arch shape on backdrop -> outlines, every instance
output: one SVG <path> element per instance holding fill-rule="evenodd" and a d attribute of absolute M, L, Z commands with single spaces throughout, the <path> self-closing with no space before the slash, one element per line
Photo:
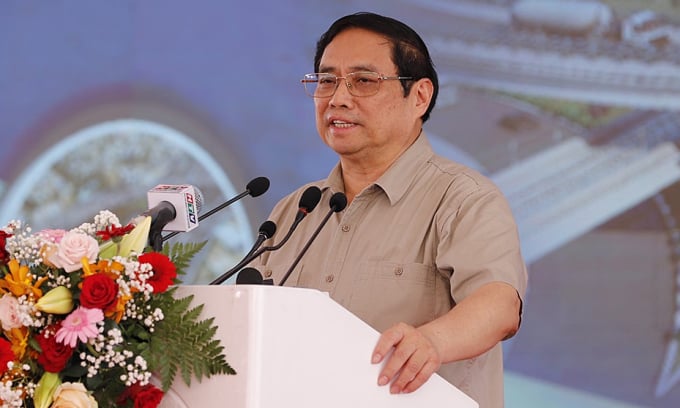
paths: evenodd
<path fill-rule="evenodd" d="M 210 153 L 191 138 L 176 129 L 150 120 L 133 118 L 120 118 L 100 122 L 83 128 L 65 137 L 37 155 L 8 187 L 4 199 L 0 204 L 0 218 L 3 222 L 20 218 L 36 228 L 72 228 L 91 219 L 99 210 L 108 209 L 117 214 L 123 223 L 146 208 L 145 191 L 159 183 L 197 185 L 207 197 L 234 197 L 237 193 L 228 175 Z M 225 210 L 226 221 L 211 223 L 189 234 L 185 239 L 200 241 L 208 239 L 208 244 L 186 278 L 186 283 L 203 281 L 219 275 L 229 264 L 237 262 L 252 242 L 252 229 L 243 205 L 236 203 Z"/>

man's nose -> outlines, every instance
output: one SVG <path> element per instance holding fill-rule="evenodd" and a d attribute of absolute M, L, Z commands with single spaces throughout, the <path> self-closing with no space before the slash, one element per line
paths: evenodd
<path fill-rule="evenodd" d="M 351 100 L 352 96 L 348 88 L 352 86 L 347 79 L 343 78 L 338 78 L 338 83 L 336 89 L 334 93 L 331 97 L 330 103 L 337 106 L 340 105 L 345 105 L 347 102 L 347 100 Z"/>

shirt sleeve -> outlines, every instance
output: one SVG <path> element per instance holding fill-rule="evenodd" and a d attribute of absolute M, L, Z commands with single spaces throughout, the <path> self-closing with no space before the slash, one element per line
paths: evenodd
<path fill-rule="evenodd" d="M 453 206 L 454 211 L 445 216 L 441 222 L 441 239 L 439 243 L 437 261 L 439 268 L 449 268 L 452 272 L 450 279 L 452 298 L 456 304 L 484 285 L 491 282 L 504 282 L 515 288 L 521 301 L 524 297 L 527 283 L 527 270 L 522 257 L 517 226 L 507 201 L 498 188 L 490 184 L 477 184 L 458 204 Z"/>

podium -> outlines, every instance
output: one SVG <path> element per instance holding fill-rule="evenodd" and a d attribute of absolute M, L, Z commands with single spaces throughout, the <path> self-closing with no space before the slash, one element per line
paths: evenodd
<path fill-rule="evenodd" d="M 204 303 L 203 318 L 214 317 L 218 330 L 217 335 L 225 348 L 226 361 L 237 371 L 237 375 L 216 375 L 198 382 L 194 377 L 188 387 L 178 375 L 161 404 L 161 408 L 191 408 L 225 406 L 236 408 L 308 408 L 387 407 L 394 408 L 443 406 L 461 408 L 477 408 L 479 404 L 435 373 L 419 390 L 409 394 L 389 394 L 389 386 L 377 386 L 377 380 L 381 365 L 370 363 L 371 353 L 380 334 L 330 298 L 327 293 L 309 289 L 253 285 L 225 285 L 221 286 L 179 286 L 177 293 L 178 298 L 194 294 L 193 304 Z"/>

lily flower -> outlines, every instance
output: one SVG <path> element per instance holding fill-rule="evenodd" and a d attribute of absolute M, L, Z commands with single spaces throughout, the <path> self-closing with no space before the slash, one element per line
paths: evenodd
<path fill-rule="evenodd" d="M 74 306 L 72 294 L 70 290 L 64 286 L 59 286 L 52 289 L 38 300 L 35 305 L 35 308 L 43 312 L 62 315 L 71 312 Z"/>
<path fill-rule="evenodd" d="M 119 255 L 125 257 L 129 256 L 131 252 L 142 253 L 147 243 L 151 224 L 151 217 L 146 215 L 140 223 L 135 226 L 135 228 L 121 239 Z"/>
<path fill-rule="evenodd" d="M 52 398 L 58 386 L 62 383 L 57 373 L 45 372 L 37 384 L 33 398 L 35 408 L 48 408 L 52 404 L 53 398 Z"/>
<path fill-rule="evenodd" d="M 145 215 L 132 230 L 123 236 L 118 243 L 113 240 L 109 240 L 101 244 L 99 248 L 99 259 L 110 259 L 117 255 L 124 257 L 128 257 L 133 252 L 138 253 L 142 253 L 147 243 L 151 222 L 151 217 Z"/>

